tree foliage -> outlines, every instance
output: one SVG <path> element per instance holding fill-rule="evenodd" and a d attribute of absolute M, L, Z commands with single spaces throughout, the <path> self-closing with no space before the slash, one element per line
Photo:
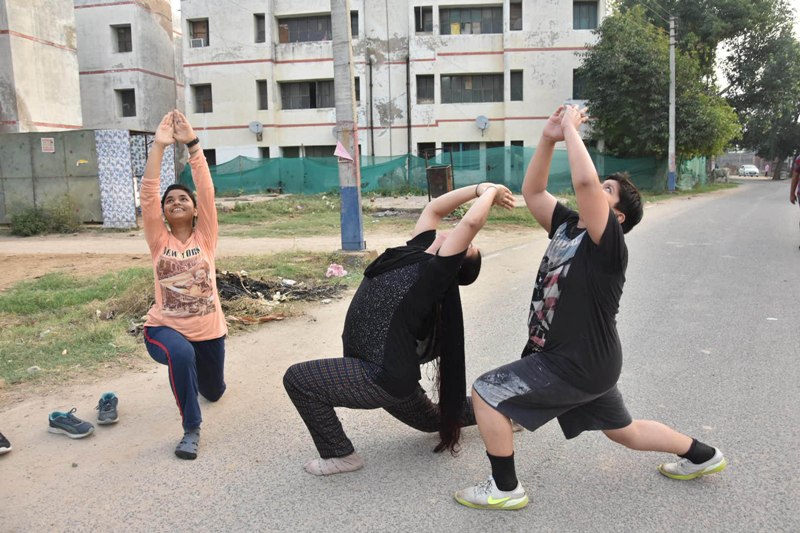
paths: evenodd
<path fill-rule="evenodd" d="M 800 51 L 800 43 L 793 35 L 790 27 L 785 27 L 776 35 L 765 35 L 751 42 L 739 40 L 730 45 L 732 52 L 725 63 L 732 74 L 732 87 L 747 87 L 733 92 L 729 95 L 729 100 L 736 109 L 745 128 L 742 145 L 755 150 L 759 156 L 772 160 L 782 160 L 800 149 Z"/>
<path fill-rule="evenodd" d="M 619 157 L 653 156 L 663 158 L 667 156 L 669 105 L 669 38 L 665 32 L 649 22 L 642 7 L 636 7 L 606 18 L 598 30 L 599 40 L 586 54 L 578 73 L 585 81 L 590 111 L 593 118 L 592 136 L 604 140 L 607 152 Z M 709 92 L 702 81 L 701 68 L 696 58 L 687 53 L 676 51 L 676 151 L 681 158 L 719 154 L 741 132 L 734 110 L 719 97 Z"/>
<path fill-rule="evenodd" d="M 746 41 L 765 27 L 781 26 L 789 17 L 789 9 L 785 0 L 616 0 L 614 4 L 617 10 L 623 13 L 638 6 L 644 9 L 644 16 L 654 25 L 668 31 L 670 14 L 676 17 L 677 37 L 678 48 L 698 58 L 700 70 L 705 80 L 711 85 L 716 78 L 717 52 L 720 44 L 738 38 Z"/>

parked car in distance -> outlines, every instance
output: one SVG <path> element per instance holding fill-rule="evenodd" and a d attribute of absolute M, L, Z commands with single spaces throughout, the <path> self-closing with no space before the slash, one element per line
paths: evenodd
<path fill-rule="evenodd" d="M 739 167 L 737 174 L 740 176 L 759 176 L 760 172 L 758 168 L 754 165 L 743 165 Z"/>

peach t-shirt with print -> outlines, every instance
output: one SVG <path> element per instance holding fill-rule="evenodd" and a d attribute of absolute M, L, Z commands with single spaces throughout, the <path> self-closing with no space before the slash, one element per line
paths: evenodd
<path fill-rule="evenodd" d="M 143 179 L 141 190 L 141 201 L 145 237 L 151 252 L 155 277 L 155 302 L 149 311 L 145 327 L 167 326 L 179 332 L 190 341 L 200 341 L 220 338 L 228 332 L 221 307 L 216 285 L 215 253 L 218 229 L 213 185 L 207 163 L 201 151 L 189 159 L 196 188 L 198 216 L 194 231 L 185 243 L 174 237 L 163 221 L 160 197 L 160 185 L 157 179 Z"/>

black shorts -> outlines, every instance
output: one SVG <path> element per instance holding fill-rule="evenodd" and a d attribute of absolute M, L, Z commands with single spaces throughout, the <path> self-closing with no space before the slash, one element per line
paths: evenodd
<path fill-rule="evenodd" d="M 574 387 L 554 374 L 538 354 L 534 354 L 486 373 L 478 378 L 473 386 L 477 394 L 486 402 L 498 411 L 532 432 L 552 419 L 557 418 L 565 437 L 570 440 L 584 431 L 621 429 L 632 423 L 632 419 L 624 404 L 621 394 L 615 384 L 609 390 L 599 393 L 589 393 Z"/>

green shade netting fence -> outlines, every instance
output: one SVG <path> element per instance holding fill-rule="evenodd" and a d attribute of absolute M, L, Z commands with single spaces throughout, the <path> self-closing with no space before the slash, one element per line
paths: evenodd
<path fill-rule="evenodd" d="M 210 168 L 217 195 L 255 194 L 271 191 L 296 194 L 315 194 L 339 190 L 338 161 L 336 157 L 278 158 L 259 159 L 240 156 L 232 160 Z M 535 151 L 533 147 L 508 146 L 452 153 L 453 184 L 455 188 L 487 181 L 503 183 L 516 193 L 520 192 L 526 168 Z M 426 166 L 451 165 L 451 154 L 439 151 L 429 160 L 412 155 L 389 157 L 366 156 L 361 158 L 361 187 L 363 192 L 382 191 L 416 191 L 424 194 L 427 190 Z M 652 158 L 620 159 L 590 151 L 599 174 L 603 176 L 622 171 L 628 172 L 636 186 L 643 190 L 662 191 L 666 185 L 666 162 Z M 554 193 L 571 192 L 571 180 L 566 150 L 556 150 L 551 165 L 548 190 Z M 699 158 L 681 163 L 679 187 L 689 183 L 705 182 L 705 159 Z M 193 187 L 190 166 L 186 165 L 178 180 L 182 183 Z"/>

